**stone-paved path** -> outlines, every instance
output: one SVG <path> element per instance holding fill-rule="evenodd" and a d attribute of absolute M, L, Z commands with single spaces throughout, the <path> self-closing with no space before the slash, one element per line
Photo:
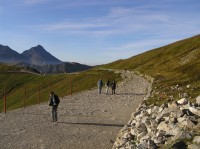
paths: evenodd
<path fill-rule="evenodd" d="M 46 102 L 42 104 L 19 109 L 9 112 L 6 114 L 0 112 L 0 148 L 3 149 L 111 149 L 114 141 L 119 131 L 128 121 L 131 115 L 135 110 L 146 95 L 147 89 L 150 84 L 148 81 L 136 75 L 126 71 L 124 74 L 126 77 L 116 90 L 117 94 L 113 95 L 98 94 L 96 89 L 86 91 L 70 96 L 65 97 L 62 99 L 58 109 L 58 122 L 56 123 L 51 122 L 51 117 L 50 115 L 51 109 Z"/>

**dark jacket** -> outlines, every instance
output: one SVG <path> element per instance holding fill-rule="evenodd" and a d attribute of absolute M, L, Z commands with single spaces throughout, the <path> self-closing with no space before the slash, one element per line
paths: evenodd
<path fill-rule="evenodd" d="M 113 88 L 111 89 L 116 89 L 116 82 L 112 82 L 111 87 Z"/>
<path fill-rule="evenodd" d="M 58 96 L 54 94 L 54 95 L 51 96 L 49 100 L 49 106 L 58 106 L 60 102 L 60 100 Z"/>

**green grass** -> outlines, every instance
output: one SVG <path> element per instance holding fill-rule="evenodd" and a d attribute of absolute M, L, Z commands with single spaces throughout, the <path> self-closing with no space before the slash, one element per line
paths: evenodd
<path fill-rule="evenodd" d="M 40 98 L 40 102 L 44 102 L 48 101 L 50 92 L 53 91 L 61 97 L 66 96 L 70 94 L 70 85 L 72 81 L 72 94 L 85 90 L 87 90 L 95 87 L 97 83 L 97 81 L 101 78 L 105 81 L 108 77 L 112 80 L 120 81 L 121 77 L 120 78 L 120 74 L 115 74 L 115 73 L 104 70 L 96 70 L 92 69 L 94 70 L 85 71 L 78 74 L 65 74 L 43 75 L 38 75 L 25 73 L 15 72 L 16 73 L 12 72 L 1 71 L 0 76 L 0 99 L 3 99 L 4 87 L 6 88 L 7 102 L 7 110 L 11 110 L 23 107 L 24 103 L 24 98 L 26 101 L 26 106 L 32 105 L 38 103 L 38 99 Z M 3 109 L 3 100 L 0 100 L 0 110 L 2 113 Z M 0 68 L 3 67 L 7 67 L 5 66 L 1 66 L 0 64 Z M 14 69 L 16 68 L 9 68 L 9 70 Z M 26 94 L 25 96 L 25 92 L 26 90 Z"/>
<path fill-rule="evenodd" d="M 98 68 L 127 69 L 137 71 L 149 75 L 155 79 L 153 86 L 153 95 L 147 100 L 147 104 L 155 104 L 159 105 L 165 102 L 171 102 L 170 96 L 174 96 L 172 100 L 179 100 L 179 94 L 188 93 L 188 100 L 194 101 L 196 96 L 200 95 L 200 35 L 194 37 L 190 38 L 170 44 L 166 46 L 151 50 L 128 59 L 115 61 L 106 65 L 98 66 Z M 9 66 L 0 64 L 0 98 L 3 99 L 3 89 L 6 85 L 6 90 L 8 102 L 8 109 L 10 110 L 18 108 L 23 106 L 23 101 L 25 97 L 24 92 L 26 87 L 27 93 L 27 105 L 29 105 L 37 103 L 38 97 L 38 86 L 40 85 L 41 90 L 40 94 L 41 102 L 48 101 L 49 91 L 55 91 L 60 97 L 64 96 L 69 95 L 70 91 L 70 77 L 73 83 L 72 85 L 73 93 L 89 89 L 95 87 L 98 79 L 101 78 L 105 80 L 108 78 L 117 80 L 120 80 L 120 76 L 111 72 L 103 70 L 94 70 L 94 69 L 76 74 L 67 74 L 47 75 L 43 76 L 31 74 L 21 73 L 14 73 L 11 71 L 20 71 L 22 68 L 15 66 Z M 179 89 L 173 90 L 171 88 L 179 84 Z M 4 101 L 0 100 L 0 109 L 3 109 L 3 102 Z M 188 85 L 192 86 L 189 88 L 185 87 Z"/>
<path fill-rule="evenodd" d="M 200 95 L 200 35 L 190 38 L 170 44 L 166 46 L 151 50 L 141 54 L 132 57 L 128 59 L 115 61 L 115 62 L 100 66 L 98 66 L 104 68 L 121 69 L 125 69 L 137 71 L 149 75 L 155 79 L 153 85 L 154 89 L 153 92 L 158 93 L 165 92 L 165 95 L 160 98 L 161 94 L 156 94 L 147 101 L 148 105 L 153 103 L 159 105 L 169 100 L 169 96 L 173 95 L 175 100 L 179 99 L 178 94 L 188 93 L 189 100 L 193 101 L 196 96 Z M 180 86 L 180 90 L 171 91 L 171 87 L 178 84 Z M 191 88 L 186 88 L 187 85 L 191 85 Z"/>

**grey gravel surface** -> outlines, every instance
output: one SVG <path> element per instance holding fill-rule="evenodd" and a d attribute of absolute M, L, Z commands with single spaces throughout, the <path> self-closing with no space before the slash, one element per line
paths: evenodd
<path fill-rule="evenodd" d="M 146 95 L 147 89 L 150 84 L 148 81 L 136 75 L 129 72 L 124 72 L 125 79 L 118 86 L 115 95 L 111 95 L 111 90 L 109 95 L 105 95 L 105 88 L 102 94 L 98 94 L 96 89 L 86 91 L 70 96 L 65 97 L 61 99 L 61 102 L 58 108 L 58 122 L 52 122 L 51 117 L 51 106 L 50 108 L 46 102 L 41 104 L 15 110 L 14 110 L 5 114 L 0 112 L 0 148 L 3 149 L 111 149 L 119 131 L 128 121 L 131 115 L 135 110 Z"/>

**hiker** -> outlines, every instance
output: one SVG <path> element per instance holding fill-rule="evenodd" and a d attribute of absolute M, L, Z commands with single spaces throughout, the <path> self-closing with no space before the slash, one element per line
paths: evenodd
<path fill-rule="evenodd" d="M 59 97 L 55 94 L 53 93 L 55 92 L 52 92 L 50 93 L 49 106 L 52 106 L 52 116 L 53 122 L 56 122 L 57 120 L 57 109 L 60 102 L 60 101 Z"/>
<path fill-rule="evenodd" d="M 112 90 L 112 94 L 115 94 L 116 84 L 116 82 L 114 80 L 111 85 Z"/>
<path fill-rule="evenodd" d="M 101 94 L 102 86 L 103 88 L 103 82 L 101 78 L 97 83 L 98 87 L 98 93 Z"/>
<path fill-rule="evenodd" d="M 106 95 L 108 95 L 108 91 L 110 86 L 110 82 L 108 78 L 107 81 L 105 85 L 106 87 Z"/>

